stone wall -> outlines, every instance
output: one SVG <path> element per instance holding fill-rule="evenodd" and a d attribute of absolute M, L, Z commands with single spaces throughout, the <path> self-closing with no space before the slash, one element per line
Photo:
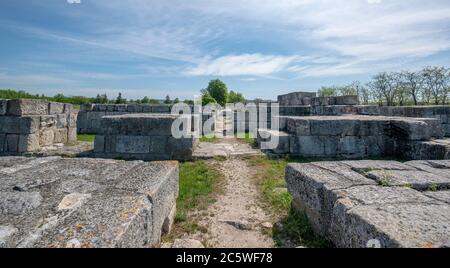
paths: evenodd
<path fill-rule="evenodd" d="M 278 96 L 278 102 L 280 106 L 300 106 L 311 105 L 312 101 L 312 99 L 316 97 L 316 93 L 314 92 L 294 92 L 287 94 Z"/>
<path fill-rule="evenodd" d="M 146 113 L 169 114 L 171 111 L 171 105 L 151 105 L 129 104 L 119 105 L 97 104 L 87 104 L 85 105 L 81 105 L 80 110 L 78 114 L 78 133 L 83 134 L 96 134 L 101 132 L 101 127 L 100 122 L 102 117 L 107 116 L 111 116 L 128 114 L 141 113 Z"/>
<path fill-rule="evenodd" d="M 111 158 L 149 160 L 191 160 L 194 147 L 197 141 L 195 137 L 177 139 L 172 136 L 172 125 L 176 119 L 191 120 L 191 118 L 174 115 L 162 114 L 127 114 L 116 116 L 105 116 L 101 119 L 100 124 L 101 128 L 95 139 L 94 148 L 94 154 L 96 157 Z"/>
<path fill-rule="evenodd" d="M 435 139 L 442 139 L 444 134 L 440 123 L 437 119 L 372 116 L 349 115 L 345 116 L 320 116 L 298 117 L 280 117 L 280 126 L 283 131 L 270 131 L 261 129 L 258 139 L 260 143 L 274 137 L 279 137 L 279 146 L 270 150 L 276 154 L 287 154 L 308 157 L 333 157 L 356 158 L 391 156 L 418 159 L 441 159 L 449 157 L 449 146 L 431 141 Z"/>
<path fill-rule="evenodd" d="M 450 106 L 402 106 L 398 107 L 380 106 L 356 106 L 356 113 L 363 115 L 372 115 L 395 116 L 409 117 L 422 118 L 435 118 L 440 121 L 444 130 L 446 136 L 450 136 Z"/>
<path fill-rule="evenodd" d="M 384 248 L 401 247 L 412 248 L 450 247 L 450 160 L 434 161 L 415 161 L 403 163 L 392 161 L 379 161 L 365 160 L 363 161 L 323 162 L 303 164 L 289 164 L 286 170 L 286 179 L 289 191 L 293 197 L 293 207 L 299 211 L 306 212 L 316 233 L 334 243 L 336 247 L 351 248 L 380 247 Z"/>
<path fill-rule="evenodd" d="M 148 248 L 160 242 L 161 234 L 169 231 L 174 218 L 178 193 L 179 170 L 177 162 L 161 162 L 123 161 L 82 158 L 66 158 L 52 157 L 44 158 L 0 157 L 0 166 L 0 248 L 131 248 Z"/>
<path fill-rule="evenodd" d="M 71 104 L 66 104 L 35 100 L 28 100 L 22 99 L 20 100 L 0 100 L 0 154 L 7 155 L 38 151 L 46 147 L 52 146 L 55 144 L 76 142 L 77 138 L 77 116 Z"/>

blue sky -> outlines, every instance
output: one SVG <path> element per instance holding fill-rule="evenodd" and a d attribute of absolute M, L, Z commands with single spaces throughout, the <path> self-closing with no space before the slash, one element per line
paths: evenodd
<path fill-rule="evenodd" d="M 188 1 L 176 0 L 157 1 L 149 0 L 83 0 L 79 3 L 75 0 L 0 0 L 0 88 L 22 89 L 35 93 L 52 95 L 57 93 L 92 96 L 103 92 L 114 98 L 121 91 L 126 98 L 154 97 L 163 98 L 166 94 L 181 98 L 192 98 L 212 79 L 218 78 L 226 82 L 230 89 L 243 92 L 246 97 L 272 99 L 280 94 L 298 90 L 314 91 L 323 85 L 344 84 L 356 80 L 367 81 L 378 71 L 415 70 L 427 65 L 450 66 L 450 0 L 273 0 L 192 0 Z"/>

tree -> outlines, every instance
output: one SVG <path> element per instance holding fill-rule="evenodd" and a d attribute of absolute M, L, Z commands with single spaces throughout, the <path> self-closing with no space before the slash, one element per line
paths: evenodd
<path fill-rule="evenodd" d="M 444 67 L 432 67 L 430 66 L 423 69 L 422 74 L 424 84 L 424 88 L 425 96 L 428 104 L 432 95 L 435 103 L 434 104 L 438 105 L 440 101 L 444 104 L 446 103 L 448 91 L 448 81 L 447 83 L 448 78 L 447 69 Z"/>
<path fill-rule="evenodd" d="M 216 102 L 222 106 L 226 106 L 225 105 L 227 101 L 228 94 L 228 90 L 226 84 L 221 81 L 222 80 L 217 79 L 209 82 L 209 84 L 206 90 L 212 98 L 216 100 Z"/>
<path fill-rule="evenodd" d="M 189 100 L 187 99 L 182 102 L 189 105 L 194 105 L 195 104 L 193 100 Z"/>
<path fill-rule="evenodd" d="M 418 100 L 419 94 L 421 90 L 423 81 L 422 76 L 415 72 L 406 71 L 402 71 L 400 75 L 400 78 L 405 87 L 405 89 L 409 94 L 411 97 L 414 103 L 414 105 L 418 105 Z"/>
<path fill-rule="evenodd" d="M 210 95 L 208 91 L 204 90 L 202 94 L 202 106 L 206 106 L 208 104 L 213 103 L 217 103 L 216 99 L 215 99 Z"/>
<path fill-rule="evenodd" d="M 150 100 L 146 95 L 141 101 L 142 104 L 149 104 Z"/>
<path fill-rule="evenodd" d="M 94 102 L 98 104 L 104 104 L 108 103 L 108 98 L 106 94 L 101 94 L 103 95 L 98 94 L 97 95 Z"/>
<path fill-rule="evenodd" d="M 228 99 L 227 102 L 230 103 L 245 103 L 245 100 L 244 96 L 240 93 L 232 91 L 230 91 L 228 95 Z"/>
<path fill-rule="evenodd" d="M 169 95 L 167 95 L 164 101 L 164 104 L 171 105 L 169 104 L 173 104 L 172 103 L 171 99 Z"/>
<path fill-rule="evenodd" d="M 369 104 L 370 96 L 369 86 L 367 84 L 365 85 L 360 85 L 359 94 L 360 99 L 361 101 L 364 105 L 368 105 Z"/>
<path fill-rule="evenodd" d="M 326 97 L 333 96 L 337 96 L 338 92 L 337 88 L 334 86 L 330 87 L 321 87 L 321 89 L 319 89 L 318 93 L 320 97 Z"/>
<path fill-rule="evenodd" d="M 396 82 L 395 75 L 391 73 L 382 72 L 377 75 L 373 78 L 372 90 L 374 91 L 374 95 L 378 97 L 381 105 L 383 100 L 385 101 L 387 106 L 391 106 L 394 105 L 395 96 L 396 92 Z"/>
<path fill-rule="evenodd" d="M 172 102 L 175 104 L 181 103 L 180 102 L 179 98 L 177 98 Z"/>
<path fill-rule="evenodd" d="M 123 98 L 121 93 L 119 91 L 118 97 L 116 99 L 115 103 L 118 104 L 125 104 L 127 103 L 126 99 Z"/>

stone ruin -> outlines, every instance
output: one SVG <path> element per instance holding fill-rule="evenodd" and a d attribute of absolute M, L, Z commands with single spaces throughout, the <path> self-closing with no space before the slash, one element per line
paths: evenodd
<path fill-rule="evenodd" d="M 193 135 L 189 138 L 174 138 L 172 135 L 172 126 L 177 119 L 180 120 L 186 119 L 182 123 L 192 119 L 176 115 L 150 114 L 126 114 L 128 115 L 107 116 L 103 117 L 100 122 L 101 127 L 99 132 L 95 139 L 94 152 L 95 157 L 149 160 L 179 160 L 184 161 L 192 159 L 193 151 L 198 139 Z"/>
<path fill-rule="evenodd" d="M 67 248 L 103 248 L 150 247 L 160 241 L 161 233 L 169 232 L 174 218 L 178 193 L 178 164 L 174 162 L 155 162 L 104 160 L 100 159 L 51 157 L 45 158 L 4 157 L 0 159 L 0 247 L 10 247 Z"/>
<path fill-rule="evenodd" d="M 47 147 L 51 147 L 57 144 L 64 144 L 76 142 L 77 138 L 77 116 L 72 104 L 66 104 L 35 100 L 0 100 L 0 155 L 4 155 L 21 154 L 31 152 L 39 151 Z"/>
<path fill-rule="evenodd" d="M 379 161 L 365 160 L 363 161 L 321 162 L 302 164 L 289 164 L 286 171 L 286 179 L 289 191 L 293 197 L 293 205 L 296 210 L 306 212 L 316 233 L 329 240 L 337 247 L 354 248 L 377 247 L 400 247 L 429 248 L 450 247 L 450 160 L 426 161 L 414 161 L 403 163 L 392 161 Z"/>

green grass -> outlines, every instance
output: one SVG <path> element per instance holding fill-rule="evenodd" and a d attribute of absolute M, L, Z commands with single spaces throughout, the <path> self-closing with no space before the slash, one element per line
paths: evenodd
<path fill-rule="evenodd" d="M 285 171 L 286 167 L 289 162 L 310 162 L 318 159 L 313 159 L 297 158 L 291 159 L 287 158 L 271 159 L 267 157 L 251 157 L 249 161 L 250 166 L 258 171 L 255 178 L 261 194 L 262 200 L 278 223 L 275 224 L 271 234 L 277 246 L 282 247 L 296 245 L 302 245 L 308 247 L 330 247 L 329 243 L 315 235 L 306 214 L 296 212 L 292 207 L 292 197 L 286 188 L 285 175 Z"/>
<path fill-rule="evenodd" d="M 175 218 L 175 223 L 172 232 L 163 236 L 163 242 L 171 242 L 175 239 L 182 236 L 187 233 L 189 234 L 197 232 L 207 232 L 207 228 L 199 224 L 197 216 L 192 216 L 190 212 L 206 210 L 208 206 L 214 203 L 217 195 L 222 193 L 222 184 L 223 178 L 222 174 L 209 163 L 206 161 L 197 161 L 191 162 L 180 163 L 179 184 L 179 195 L 177 201 L 177 212 Z"/>
<path fill-rule="evenodd" d="M 94 142 L 95 138 L 95 135 L 87 134 L 79 134 L 77 135 L 77 139 L 78 141 L 87 142 Z"/>
<path fill-rule="evenodd" d="M 213 143 L 217 142 L 218 141 L 217 137 L 213 136 L 212 137 L 208 137 L 204 135 L 203 134 L 200 138 L 200 142 Z"/>
<path fill-rule="evenodd" d="M 253 145 L 256 143 L 256 139 L 252 133 L 247 132 L 245 133 L 237 133 L 236 136 L 237 139 L 240 140 L 244 141 L 246 143 Z"/>

